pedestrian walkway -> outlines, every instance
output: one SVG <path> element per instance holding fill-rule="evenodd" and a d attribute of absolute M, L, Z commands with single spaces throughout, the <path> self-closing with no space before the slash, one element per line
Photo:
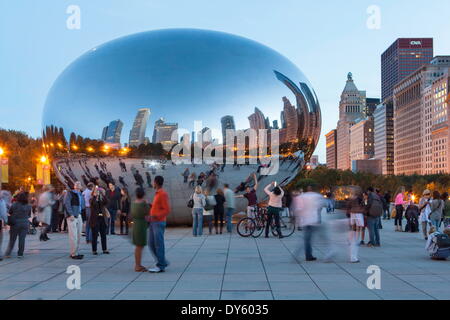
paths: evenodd
<path fill-rule="evenodd" d="M 111 255 L 91 256 L 89 246 L 83 243 L 81 253 L 85 254 L 85 259 L 78 261 L 68 259 L 68 234 L 49 234 L 51 241 L 39 242 L 37 235 L 27 237 L 25 259 L 19 260 L 15 256 L 0 262 L 0 299 L 186 299 L 220 299 L 229 300 L 252 299 L 382 299 L 450 299 L 450 261 L 431 261 L 424 251 L 424 240 L 417 234 L 395 232 L 392 220 L 384 223 L 384 228 L 381 233 L 382 247 L 376 248 L 360 247 L 360 264 L 348 263 L 345 240 L 335 242 L 340 249 L 334 262 L 324 263 L 327 245 L 322 241 L 315 241 L 314 252 L 319 261 L 305 263 L 302 250 L 299 256 L 294 255 L 302 239 L 302 232 L 296 232 L 292 237 L 283 239 L 271 238 L 241 238 L 236 233 L 192 238 L 191 228 L 168 228 L 167 233 L 167 255 L 171 264 L 165 273 L 155 274 L 133 272 L 133 246 L 127 236 L 109 236 L 108 241 Z M 66 267 L 76 264 L 81 268 L 81 290 L 68 290 L 66 286 Z M 381 290 L 369 290 L 365 284 L 369 275 L 365 272 L 370 264 L 381 267 Z M 153 261 L 147 248 L 144 255 L 144 265 L 150 267 Z"/>

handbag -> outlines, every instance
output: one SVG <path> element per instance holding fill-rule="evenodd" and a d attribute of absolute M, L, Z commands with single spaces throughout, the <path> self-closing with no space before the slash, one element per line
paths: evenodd
<path fill-rule="evenodd" d="M 391 217 L 393 220 L 396 216 L 396 208 L 394 207 L 391 212 L 390 218 Z"/>
<path fill-rule="evenodd" d="M 192 197 L 191 197 L 187 204 L 188 209 L 189 208 L 193 208 L 194 206 L 194 201 Z"/>
<path fill-rule="evenodd" d="M 108 219 L 112 218 L 111 217 L 109 210 L 105 207 L 104 208 L 105 217 Z"/>

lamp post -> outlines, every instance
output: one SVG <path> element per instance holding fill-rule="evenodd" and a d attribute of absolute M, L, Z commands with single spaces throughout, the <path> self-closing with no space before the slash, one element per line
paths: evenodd
<path fill-rule="evenodd" d="M 36 176 L 37 184 L 41 185 L 45 185 L 50 184 L 50 165 L 48 157 L 44 155 L 42 156 L 41 156 L 37 164 L 36 169 Z"/>

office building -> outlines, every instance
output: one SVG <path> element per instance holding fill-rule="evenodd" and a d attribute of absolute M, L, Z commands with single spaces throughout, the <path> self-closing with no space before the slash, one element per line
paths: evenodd
<path fill-rule="evenodd" d="M 134 121 L 133 126 L 130 132 L 129 139 L 129 145 L 132 146 L 138 146 L 145 143 L 145 134 L 147 126 L 147 124 L 150 114 L 150 109 L 148 108 L 142 108 L 138 110 L 138 111 Z"/>
<path fill-rule="evenodd" d="M 335 128 L 328 133 L 326 135 L 326 164 L 329 169 L 337 169 L 337 136 Z"/>

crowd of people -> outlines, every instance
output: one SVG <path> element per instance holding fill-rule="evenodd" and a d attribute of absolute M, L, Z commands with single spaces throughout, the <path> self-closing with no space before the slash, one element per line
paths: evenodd
<path fill-rule="evenodd" d="M 146 187 L 143 176 L 133 164 L 129 169 L 125 162 L 119 159 L 120 172 L 132 172 L 135 182 L 131 196 L 124 178 L 118 176 L 119 188 L 105 161 L 98 161 L 94 166 L 97 175 L 93 174 L 85 160 L 78 160 L 84 174 L 79 182 L 69 163 L 60 172 L 69 187 L 59 191 L 50 185 L 44 186 L 38 197 L 31 196 L 21 188 L 12 195 L 5 191 L 0 191 L 0 231 L 7 224 L 10 228 L 10 240 L 4 255 L 9 258 L 18 238 L 18 257 L 23 257 L 26 237 L 33 229 L 39 228 L 39 241 L 50 241 L 49 232 L 68 232 L 70 258 L 79 260 L 85 257 L 80 251 L 80 243 L 84 235 L 86 243 L 90 245 L 93 255 L 98 255 L 98 243 L 100 239 L 102 254 L 108 254 L 108 235 L 116 235 L 116 220 L 120 227 L 119 235 L 128 235 L 131 221 L 133 225 L 131 239 L 135 247 L 135 271 L 163 272 L 169 264 L 165 256 L 164 237 L 167 216 L 171 212 L 169 194 L 163 189 L 164 177 L 156 174 L 156 169 L 146 170 L 145 162 L 141 163 L 146 181 Z M 254 219 L 260 206 L 267 207 L 265 234 L 267 239 L 273 220 L 278 238 L 284 238 L 280 226 L 280 215 L 288 213 L 294 215 L 297 229 L 303 231 L 303 244 L 305 260 L 316 261 L 313 251 L 313 239 L 319 236 L 327 241 L 321 215 L 323 208 L 330 214 L 335 211 L 336 202 L 332 193 L 323 195 L 309 187 L 304 191 L 300 189 L 286 190 L 284 180 L 279 183 L 275 181 L 265 185 L 263 196 L 257 192 L 262 180 L 259 168 L 233 189 L 226 183 L 220 183 L 218 178 L 225 168 L 214 163 L 197 175 L 193 169 L 185 168 L 181 178 L 187 188 L 192 188 L 192 194 L 187 205 L 192 211 L 192 236 L 198 237 L 203 235 L 203 226 L 207 226 L 209 234 L 222 234 L 225 226 L 226 232 L 231 233 L 233 216 L 237 210 L 236 199 L 245 199 L 247 203 L 246 216 Z M 364 191 L 355 188 L 345 204 L 345 229 L 348 233 L 349 255 L 351 263 L 359 262 L 358 251 L 360 246 L 381 247 L 382 220 L 394 219 L 395 231 L 422 232 L 428 252 L 433 259 L 446 259 L 450 254 L 450 246 L 445 248 L 449 233 L 450 200 L 447 193 L 441 194 L 436 191 L 425 190 L 417 203 L 413 194 L 402 188 L 392 197 L 389 192 L 382 194 L 380 190 L 371 187 Z M 157 263 L 150 270 L 142 266 L 142 253 L 146 245 Z M 152 189 L 155 193 L 152 203 L 146 201 L 146 188 Z M 325 260 L 333 259 L 334 252 L 330 241 L 330 248 Z M 4 232 L 0 232 L 0 258 L 2 241 Z M 402 224 L 406 217 L 406 225 L 404 230 Z M 235 166 L 234 170 L 240 170 L 240 166 Z M 368 240 L 366 244 L 366 229 L 368 233 Z"/>

